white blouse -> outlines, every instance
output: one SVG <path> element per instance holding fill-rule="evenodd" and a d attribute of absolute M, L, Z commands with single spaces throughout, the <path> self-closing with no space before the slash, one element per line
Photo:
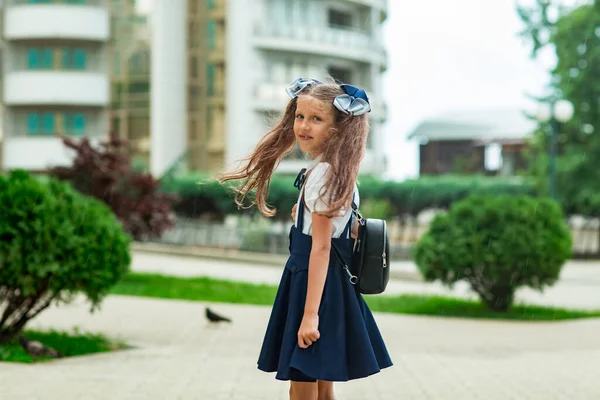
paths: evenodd
<path fill-rule="evenodd" d="M 318 162 L 318 158 L 315 165 L 304 183 L 304 201 L 306 206 L 304 210 L 303 229 L 304 234 L 312 236 L 312 212 L 316 211 L 320 212 L 328 209 L 327 205 L 323 199 L 319 199 L 319 193 L 322 187 L 326 183 L 328 173 L 331 168 L 331 164 L 324 162 Z M 351 208 L 345 212 L 343 216 L 332 218 L 332 237 L 339 238 L 343 232 L 352 214 Z M 359 195 L 357 186 L 355 183 L 355 202 L 359 207 Z M 297 202 L 297 209 L 299 211 L 300 203 L 300 196 L 303 191 L 300 191 Z M 299 212 L 296 211 L 296 218 L 295 225 L 298 226 L 298 218 Z M 327 199 L 327 192 L 324 192 L 323 197 Z"/>

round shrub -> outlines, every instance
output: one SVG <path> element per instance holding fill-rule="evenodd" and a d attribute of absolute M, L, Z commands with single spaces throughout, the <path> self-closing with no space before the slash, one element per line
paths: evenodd
<path fill-rule="evenodd" d="M 83 294 L 95 309 L 109 290 L 128 272 L 130 261 L 129 245 L 130 237 L 124 232 L 120 223 L 108 207 L 98 200 L 80 194 L 67 184 L 53 179 L 40 180 L 23 171 L 16 171 L 7 176 L 0 176 L 0 316 L 0 343 L 9 340 L 23 329 L 26 323 L 54 302 L 67 302 L 76 295 Z"/>
<path fill-rule="evenodd" d="M 440 214 L 435 217 L 427 231 L 413 249 L 414 259 L 425 280 L 430 281 L 438 280 L 449 286 L 460 280 L 467 281 L 486 306 L 495 311 L 507 311 L 512 303 L 516 289 L 523 285 L 539 290 L 556 282 L 563 264 L 570 257 L 572 240 L 568 226 L 564 220 L 561 209 L 555 201 L 524 196 L 486 196 L 478 195 L 469 197 L 454 204 L 447 214 Z"/>

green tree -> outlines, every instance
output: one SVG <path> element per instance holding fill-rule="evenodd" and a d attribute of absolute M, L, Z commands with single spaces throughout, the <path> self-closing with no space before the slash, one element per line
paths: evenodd
<path fill-rule="evenodd" d="M 596 0 L 570 8 L 564 7 L 558 1 L 538 0 L 536 5 L 529 8 L 518 6 L 517 10 L 525 26 L 521 36 L 529 39 L 532 47 L 532 56 L 536 57 L 541 49 L 551 47 L 556 52 L 557 63 L 551 71 L 551 89 L 554 94 L 570 101 L 574 105 L 575 113 L 572 120 L 560 127 L 558 164 L 557 166 L 559 199 L 566 213 L 596 217 L 600 217 L 600 170 L 597 166 L 600 162 L 600 78 L 600 0 Z M 534 135 L 534 145 L 539 156 L 533 167 L 533 173 L 545 183 L 548 159 L 545 151 L 548 143 L 547 126 L 541 125 Z"/>
<path fill-rule="evenodd" d="M 51 178 L 44 182 L 30 176 L 27 172 L 16 170 L 8 176 L 0 175 L 0 344 L 8 342 L 22 331 L 26 324 L 53 303 L 66 303 L 77 295 L 84 295 L 95 309 L 108 292 L 129 270 L 130 260 L 129 246 L 130 238 L 124 232 L 121 224 L 108 207 L 98 200 L 81 194 L 66 183 Z"/>
<path fill-rule="evenodd" d="M 513 302 L 517 288 L 524 286 L 540 290 L 555 283 L 559 277 L 562 266 L 571 254 L 571 235 L 559 205 L 552 199 L 513 195 L 487 196 L 474 195 L 454 203 L 447 214 L 438 214 L 431 223 L 428 230 L 415 245 L 413 249 L 415 263 L 426 281 L 439 281 L 451 288 L 457 281 L 466 281 L 490 310 L 506 312 Z"/>

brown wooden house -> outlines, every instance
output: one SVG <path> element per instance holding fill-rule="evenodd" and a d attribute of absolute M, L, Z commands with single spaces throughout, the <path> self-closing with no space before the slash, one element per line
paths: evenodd
<path fill-rule="evenodd" d="M 461 174 L 514 175 L 519 171 L 527 167 L 523 152 L 527 146 L 527 139 L 536 127 L 536 123 L 528 118 L 519 110 L 493 110 L 489 111 L 478 111 L 449 114 L 424 120 L 409 134 L 409 139 L 418 140 L 420 144 L 420 156 L 419 167 L 420 175 Z"/>

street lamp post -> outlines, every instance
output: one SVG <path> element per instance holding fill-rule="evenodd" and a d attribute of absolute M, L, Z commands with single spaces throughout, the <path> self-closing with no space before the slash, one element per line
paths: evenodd
<path fill-rule="evenodd" d="M 548 101 L 539 103 L 536 116 L 537 120 L 543 123 L 549 122 L 550 128 L 549 160 L 550 195 L 553 199 L 557 200 L 556 179 L 556 167 L 557 145 L 557 137 L 559 133 L 559 123 L 564 123 L 570 120 L 574 113 L 574 107 L 569 101 L 560 99 L 551 99 Z"/>

